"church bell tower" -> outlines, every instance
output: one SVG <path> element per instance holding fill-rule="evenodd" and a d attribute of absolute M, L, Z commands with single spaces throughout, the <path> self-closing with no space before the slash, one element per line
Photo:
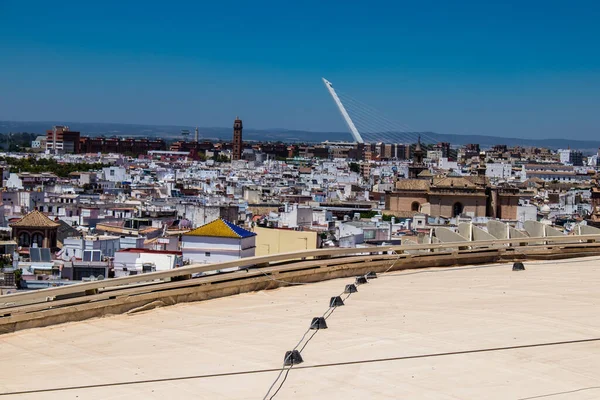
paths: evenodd
<path fill-rule="evenodd" d="M 243 126 L 242 121 L 239 117 L 236 117 L 233 128 L 233 141 L 232 160 L 240 160 L 242 157 L 243 146 L 242 135 Z"/>

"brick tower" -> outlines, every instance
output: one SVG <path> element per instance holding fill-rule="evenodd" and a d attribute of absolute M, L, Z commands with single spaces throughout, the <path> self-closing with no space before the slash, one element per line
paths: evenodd
<path fill-rule="evenodd" d="M 242 121 L 237 116 L 233 127 L 233 143 L 232 160 L 240 160 L 242 157 L 243 146 L 242 135 L 243 126 Z"/>

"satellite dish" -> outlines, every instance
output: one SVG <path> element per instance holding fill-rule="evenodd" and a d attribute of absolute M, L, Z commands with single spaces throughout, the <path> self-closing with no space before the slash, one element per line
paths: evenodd
<path fill-rule="evenodd" d="M 95 279 L 100 280 L 104 280 L 104 276 L 102 275 L 100 275 Z"/>
<path fill-rule="evenodd" d="M 91 274 L 89 278 L 91 282 L 92 281 L 95 281 L 96 279 L 96 277 L 92 275 Z"/>

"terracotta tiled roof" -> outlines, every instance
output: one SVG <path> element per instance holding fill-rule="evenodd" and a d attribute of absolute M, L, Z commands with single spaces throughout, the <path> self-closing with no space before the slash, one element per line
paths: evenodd
<path fill-rule="evenodd" d="M 415 216 L 416 214 L 420 214 L 416 211 L 412 211 L 390 210 L 384 210 L 383 213 L 387 215 L 391 215 L 398 218 L 411 218 Z"/>
<path fill-rule="evenodd" d="M 61 224 L 53 221 L 45 215 L 38 210 L 34 210 L 26 215 L 18 221 L 9 225 L 12 227 L 41 227 L 56 228 Z"/>
<path fill-rule="evenodd" d="M 240 227 L 228 221 L 221 219 L 216 220 L 197 228 L 183 235 L 184 236 L 205 236 L 214 237 L 237 238 L 244 238 L 257 235 L 256 234 Z"/>
<path fill-rule="evenodd" d="M 433 187 L 442 187 L 463 188 L 475 189 L 479 187 L 469 180 L 463 177 L 444 177 L 446 178 L 434 179 Z"/>
<path fill-rule="evenodd" d="M 121 226 L 115 226 L 111 224 L 106 223 L 102 224 L 103 223 L 98 223 L 96 226 L 96 230 L 104 232 L 109 232 L 122 234 L 131 231 L 133 231 L 133 229 L 128 229 L 124 228 Z"/>
<path fill-rule="evenodd" d="M 396 182 L 396 190 L 416 190 L 427 191 L 429 188 L 429 181 L 421 179 L 404 179 Z"/>

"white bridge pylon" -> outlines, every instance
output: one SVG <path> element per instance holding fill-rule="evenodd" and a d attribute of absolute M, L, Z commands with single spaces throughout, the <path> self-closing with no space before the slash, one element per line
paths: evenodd
<path fill-rule="evenodd" d="M 322 78 L 324 84 L 328 91 L 332 97 L 342 116 L 350 131 L 354 139 L 358 143 L 365 143 L 362 137 L 349 115 L 345 108 L 334 89 L 332 83 L 324 78 Z"/>

